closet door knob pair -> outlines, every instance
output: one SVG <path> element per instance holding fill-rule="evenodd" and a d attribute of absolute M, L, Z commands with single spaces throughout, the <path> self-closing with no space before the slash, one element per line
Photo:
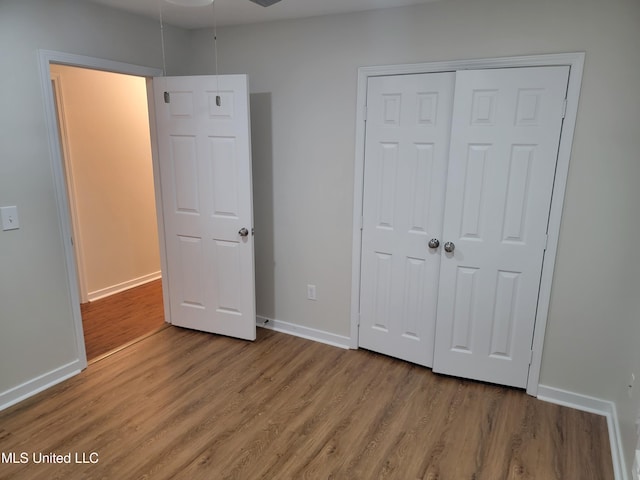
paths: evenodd
<path fill-rule="evenodd" d="M 447 242 L 444 244 L 444 248 L 445 252 L 450 253 L 454 252 L 455 248 L 455 244 L 452 242 Z M 430 248 L 434 249 L 439 247 L 440 243 L 438 239 L 431 239 L 428 243 L 429 248 Z"/>

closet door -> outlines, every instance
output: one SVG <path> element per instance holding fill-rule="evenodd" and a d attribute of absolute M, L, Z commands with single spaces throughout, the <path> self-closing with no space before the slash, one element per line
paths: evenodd
<path fill-rule="evenodd" d="M 441 238 L 442 219 L 455 73 L 427 74 L 372 77 L 368 82 L 362 237 L 361 290 L 359 346 L 426 366 L 432 366 L 438 281 L 440 264 L 440 248 L 429 248 L 429 240 Z"/>
<path fill-rule="evenodd" d="M 542 264 L 547 238 L 546 234 L 569 70 L 568 66 L 459 71 L 456 75 L 455 92 L 442 242 L 443 248 L 438 289 L 437 323 L 433 371 L 507 385 L 525 388 L 528 375 Z"/>

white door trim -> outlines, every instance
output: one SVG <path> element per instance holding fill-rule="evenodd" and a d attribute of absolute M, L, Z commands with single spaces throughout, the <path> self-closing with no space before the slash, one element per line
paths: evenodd
<path fill-rule="evenodd" d="M 69 209 L 69 201 L 65 184 L 65 176 L 58 132 L 56 111 L 50 77 L 50 64 L 53 63 L 146 77 L 148 86 L 151 77 L 162 75 L 162 69 L 141 66 L 97 58 L 47 50 L 39 50 L 38 55 L 40 80 L 45 112 L 45 125 L 47 131 L 57 208 L 60 221 L 60 233 L 63 243 L 68 285 L 75 332 L 75 340 L 77 348 L 77 361 L 80 369 L 86 368 L 87 363 L 80 305 L 79 288 L 75 256 L 71 241 L 73 233 Z M 152 123 L 151 131 L 154 178 L 157 205 L 163 205 L 159 200 L 160 192 L 157 171 L 157 160 L 155 146 L 155 131 Z M 162 234 L 160 237 L 161 268 L 165 272 L 165 251 Z M 162 208 L 157 208 L 158 229 L 162 233 Z M 150 110 L 151 123 L 154 115 Z M 50 384 L 57 383 L 55 378 Z M 57 380 L 62 381 L 66 376 Z"/>
<path fill-rule="evenodd" d="M 533 341 L 533 354 L 527 384 L 527 393 L 533 396 L 537 395 L 544 339 L 550 300 L 553 274 L 558 244 L 563 204 L 576 119 L 585 56 L 583 52 L 570 53 L 509 57 L 380 66 L 362 67 L 358 69 L 354 190 L 353 235 L 352 254 L 351 332 L 350 347 L 357 350 L 360 301 L 361 247 L 364 177 L 365 128 L 367 84 L 368 78 L 373 76 L 430 73 L 472 69 L 504 68 L 565 65 L 570 67 L 567 97 L 567 107 L 561 135 L 548 227 L 548 243 L 543 265 Z"/>

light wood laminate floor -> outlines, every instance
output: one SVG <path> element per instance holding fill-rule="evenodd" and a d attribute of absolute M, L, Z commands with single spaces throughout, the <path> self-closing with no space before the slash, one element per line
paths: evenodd
<path fill-rule="evenodd" d="M 161 278 L 113 295 L 81 305 L 81 310 L 87 359 L 91 361 L 141 337 L 165 326 Z"/>
<path fill-rule="evenodd" d="M 367 351 L 348 351 L 260 328 L 254 343 L 170 327 L 90 366 L 84 373 L 0 413 L 0 452 L 27 453 L 28 464 L 0 464 L 0 479 L 15 479 L 364 479 L 495 480 L 518 479 L 561 480 L 613 480 L 606 421 L 602 417 L 538 401 L 518 390 L 435 375 L 430 370 Z M 31 455 L 52 453 L 72 456 L 71 464 L 34 464 Z M 98 463 L 75 463 L 76 454 L 82 459 Z"/>

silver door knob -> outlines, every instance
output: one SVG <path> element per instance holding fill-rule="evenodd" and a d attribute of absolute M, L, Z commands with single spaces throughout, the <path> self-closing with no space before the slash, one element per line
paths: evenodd
<path fill-rule="evenodd" d="M 455 244 L 452 242 L 447 242 L 444 244 L 444 248 L 445 252 L 450 253 L 454 252 L 455 248 Z"/>
<path fill-rule="evenodd" d="M 438 248 L 440 244 L 439 240 L 434 238 L 434 239 L 429 240 L 428 245 L 429 248 L 433 249 Z"/>
<path fill-rule="evenodd" d="M 240 229 L 238 233 L 241 237 L 247 237 L 249 233 L 248 229 L 243 227 L 243 228 Z"/>

